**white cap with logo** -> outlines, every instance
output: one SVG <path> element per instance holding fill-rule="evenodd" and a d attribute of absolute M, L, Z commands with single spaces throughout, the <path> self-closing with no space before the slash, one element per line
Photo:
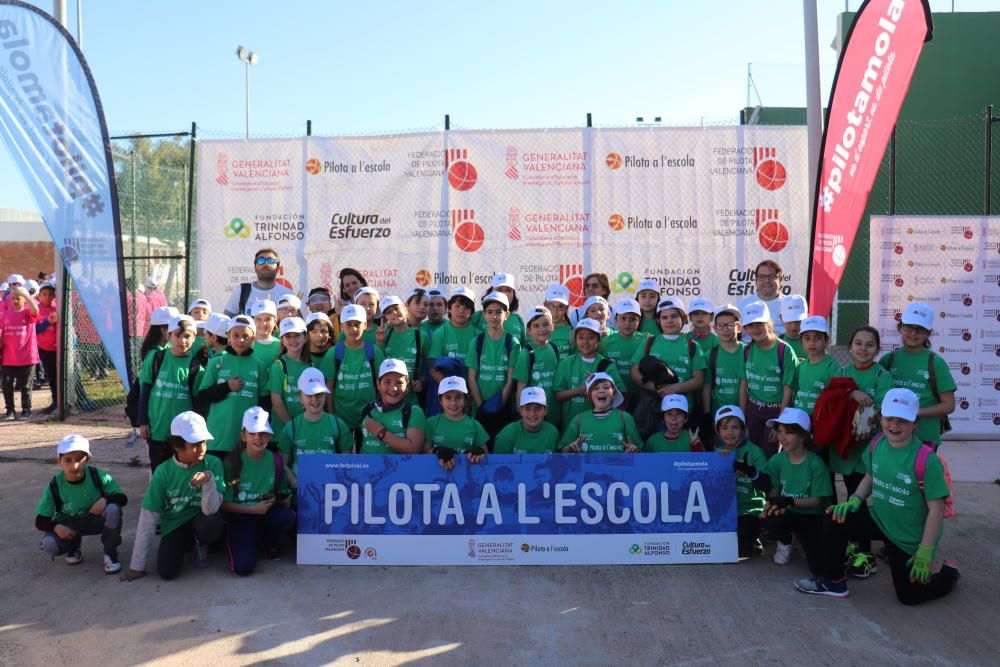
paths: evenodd
<path fill-rule="evenodd" d="M 269 412 L 258 406 L 254 406 L 245 410 L 242 420 L 242 426 L 248 433 L 265 433 L 274 434 L 269 422 Z"/>
<path fill-rule="evenodd" d="M 72 452 L 77 451 L 85 453 L 89 458 L 91 455 L 89 441 L 83 436 L 75 434 L 64 436 L 60 441 L 57 448 L 57 452 L 59 456 Z"/>
<path fill-rule="evenodd" d="M 592 331 L 600 336 L 603 334 L 600 323 L 596 320 L 589 318 L 581 318 L 573 328 L 574 332 L 581 329 L 584 329 Z"/>
<path fill-rule="evenodd" d="M 503 293 L 496 290 L 485 295 L 482 299 L 482 304 L 484 308 L 491 302 L 495 302 L 501 304 L 508 311 L 510 307 L 508 296 Z"/>
<path fill-rule="evenodd" d="M 561 303 L 565 305 L 569 305 L 570 294 L 569 289 L 560 284 L 553 284 L 548 287 L 545 294 L 544 301 L 547 302 Z"/>
<path fill-rule="evenodd" d="M 909 304 L 902 313 L 900 321 L 904 324 L 919 326 L 928 330 L 932 329 L 934 314 L 933 310 L 926 304 L 917 302 Z"/>
<path fill-rule="evenodd" d="M 191 411 L 186 411 L 179 414 L 172 419 L 170 429 L 171 435 L 179 437 L 189 443 L 198 443 L 213 439 L 213 437 L 208 430 L 205 420 L 202 416 L 195 412 Z"/>
<path fill-rule="evenodd" d="M 466 382 L 463 378 L 456 376 L 449 376 L 442 380 L 438 387 L 438 395 L 440 396 L 449 391 L 458 391 L 464 394 L 468 394 L 468 390 Z"/>
<path fill-rule="evenodd" d="M 400 307 L 402 310 L 403 302 L 398 296 L 390 295 L 383 298 L 380 303 L 380 309 L 383 314 L 391 307 Z M 401 309 L 401 313 L 405 314 Z"/>
<path fill-rule="evenodd" d="M 287 307 L 296 311 L 300 310 L 302 305 L 301 300 L 299 297 L 293 294 L 286 294 L 279 298 L 277 305 L 278 308 Z"/>
<path fill-rule="evenodd" d="M 311 396 L 322 393 L 330 393 L 329 389 L 326 385 L 324 376 L 320 370 L 311 366 L 302 371 L 297 382 L 297 389 L 301 392 Z"/>
<path fill-rule="evenodd" d="M 667 297 L 658 302 L 656 310 L 657 314 L 668 309 L 676 309 L 686 314 L 687 312 L 684 302 L 680 298 L 674 297 Z"/>
<path fill-rule="evenodd" d="M 313 312 L 315 313 L 310 313 L 306 316 L 305 321 L 307 327 L 311 324 L 316 321 L 322 321 L 328 323 L 332 325 L 332 322 L 327 314 L 323 312 Z"/>
<path fill-rule="evenodd" d="M 155 309 L 152 313 L 150 321 L 151 325 L 158 326 L 169 325 L 171 319 L 179 316 L 180 314 L 178 310 L 171 306 L 163 306 Z"/>
<path fill-rule="evenodd" d="M 903 388 L 895 388 L 889 390 L 884 397 L 881 407 L 881 413 L 883 417 L 894 417 L 906 420 L 912 422 L 916 422 L 919 409 L 919 398 L 912 390 Z"/>
<path fill-rule="evenodd" d="M 811 432 L 811 420 L 809 415 L 803 410 L 792 407 L 785 407 L 777 418 L 767 420 L 766 425 L 774 429 L 778 424 L 793 425 L 797 425 L 807 432 Z"/>
<path fill-rule="evenodd" d="M 783 322 L 802 321 L 808 316 L 808 305 L 806 299 L 801 295 L 797 294 L 793 294 L 781 298 L 780 303 L 780 316 Z"/>
<path fill-rule="evenodd" d="M 256 317 L 265 314 L 269 314 L 276 317 L 277 315 L 277 308 L 275 303 L 269 299 L 265 299 L 263 300 L 257 300 L 250 306 L 249 313 L 251 317 Z"/>
<path fill-rule="evenodd" d="M 688 313 L 700 312 L 699 311 L 711 314 L 714 312 L 714 307 L 710 299 L 702 297 L 699 297 L 692 300 Z"/>
<path fill-rule="evenodd" d="M 639 303 L 636 300 L 628 298 L 623 298 L 617 302 L 614 308 L 615 316 L 629 313 L 641 316 L 641 311 Z"/>
<path fill-rule="evenodd" d="M 369 286 L 363 286 L 356 291 L 352 299 L 355 304 L 361 296 L 367 294 L 373 296 L 376 300 L 380 300 L 380 295 L 378 291 L 374 288 Z"/>
<path fill-rule="evenodd" d="M 247 327 L 251 332 L 256 333 L 256 327 L 252 318 L 246 315 L 237 315 L 230 319 L 228 323 L 227 335 L 233 329 L 239 327 Z"/>
<path fill-rule="evenodd" d="M 198 298 L 191 302 L 188 311 L 189 314 L 194 308 L 202 308 L 206 310 L 210 313 L 212 312 L 211 303 L 206 299 L 202 298 Z"/>
<path fill-rule="evenodd" d="M 737 405 L 722 405 L 716 412 L 714 418 L 714 424 L 717 425 L 722 420 L 729 417 L 737 417 L 745 426 L 746 422 L 746 418 L 742 410 Z"/>
<path fill-rule="evenodd" d="M 800 333 L 805 333 L 811 331 L 829 335 L 829 330 L 826 318 L 818 315 L 812 315 L 805 318 L 802 322 Z"/>
<path fill-rule="evenodd" d="M 474 304 L 476 300 L 476 295 L 472 290 L 466 287 L 458 287 L 451 291 L 448 296 L 448 301 L 450 304 L 452 300 L 459 297 L 463 297 L 469 299 Z"/>
<path fill-rule="evenodd" d="M 188 315 L 180 315 L 171 318 L 167 326 L 168 333 L 180 330 L 182 326 L 182 323 L 187 323 L 193 328 L 197 328 L 194 319 Z"/>
<path fill-rule="evenodd" d="M 689 407 L 687 399 L 683 394 L 669 394 L 664 396 L 661 402 L 661 412 L 665 412 L 672 409 L 677 409 L 687 413 L 689 412 Z"/>
<path fill-rule="evenodd" d="M 340 314 L 340 321 L 342 324 L 352 321 L 367 322 L 367 315 L 363 307 L 354 304 L 351 304 L 344 306 Z"/>
<path fill-rule="evenodd" d="M 740 321 L 741 315 L 739 308 L 733 304 L 729 303 L 725 303 L 714 310 L 714 317 L 716 318 L 720 315 L 725 314 L 729 314 L 736 318 L 737 321 Z"/>
<path fill-rule="evenodd" d="M 378 377 L 380 378 L 389 373 L 397 373 L 406 377 L 408 377 L 408 369 L 406 365 L 402 360 L 395 358 L 386 358 L 381 364 L 379 368 Z"/>
<path fill-rule="evenodd" d="M 636 298 L 641 291 L 652 291 L 659 295 L 661 289 L 658 280 L 648 278 L 639 281 L 636 288 L 635 294 Z"/>
<path fill-rule="evenodd" d="M 279 327 L 280 336 L 284 336 L 289 333 L 295 333 L 306 334 L 306 325 L 304 320 L 299 317 L 292 316 L 284 319 L 280 322 Z"/>
<path fill-rule="evenodd" d="M 772 321 L 769 309 L 764 301 L 753 301 L 745 305 L 741 311 L 740 316 L 741 323 L 745 326 L 756 323 L 766 323 Z"/>
<path fill-rule="evenodd" d="M 230 318 L 221 313 L 211 313 L 204 323 L 205 330 L 214 335 L 220 337 L 226 337 L 230 323 Z"/>
<path fill-rule="evenodd" d="M 531 387 L 527 387 L 522 390 L 519 400 L 519 406 L 524 406 L 530 404 L 534 404 L 547 405 L 547 397 L 544 389 L 540 387 L 535 386 Z"/>
<path fill-rule="evenodd" d="M 515 284 L 514 275 L 507 273 L 497 273 L 493 278 L 491 282 L 491 286 L 494 290 L 500 287 L 508 287 L 515 290 Z"/>

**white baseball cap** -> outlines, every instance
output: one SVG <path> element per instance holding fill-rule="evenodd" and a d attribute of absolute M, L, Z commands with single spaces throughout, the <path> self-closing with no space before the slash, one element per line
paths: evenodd
<path fill-rule="evenodd" d="M 597 372 L 589 375 L 586 380 L 585 387 L 588 399 L 589 400 L 591 390 L 595 383 L 599 381 L 607 381 L 611 383 L 614 392 L 612 400 L 612 408 L 618 408 L 623 404 L 624 400 L 612 376 L 605 372 Z"/>
<path fill-rule="evenodd" d="M 677 409 L 687 413 L 689 412 L 689 407 L 687 399 L 683 394 L 669 394 L 664 396 L 661 402 L 661 412 L 665 412 L 671 409 Z"/>
<path fill-rule="evenodd" d="M 353 303 L 357 303 L 358 298 L 363 295 L 366 294 L 373 296 L 376 301 L 380 301 L 380 295 L 378 291 L 374 288 L 369 286 L 363 286 L 356 291 L 352 299 Z"/>
<path fill-rule="evenodd" d="M 468 390 L 466 382 L 463 378 L 456 376 L 449 376 L 442 380 L 438 387 L 438 395 L 440 396 L 449 391 L 458 391 L 464 394 L 468 394 Z"/>
<path fill-rule="evenodd" d="M 689 313 L 701 311 L 711 314 L 714 312 L 714 307 L 710 299 L 702 297 L 694 298 L 690 305 Z"/>
<path fill-rule="evenodd" d="M 324 377 L 322 373 L 318 368 L 310 367 L 302 371 L 297 382 L 297 387 L 299 391 L 308 395 L 314 395 L 322 393 L 330 393 L 329 389 L 326 385 Z"/>
<path fill-rule="evenodd" d="M 427 296 L 429 290 L 424 288 L 418 287 L 410 290 L 405 297 L 405 301 L 408 302 L 413 298 L 419 296 Z"/>
<path fill-rule="evenodd" d="M 734 316 L 738 322 L 740 321 L 741 313 L 738 307 L 731 303 L 727 303 L 715 309 L 714 314 L 715 319 L 722 314 L 730 314 Z"/>
<path fill-rule="evenodd" d="M 170 324 L 171 319 L 178 317 L 180 314 L 178 310 L 171 306 L 163 306 L 155 309 L 152 313 L 150 323 L 155 326 L 168 325 Z"/>
<path fill-rule="evenodd" d="M 903 324 L 916 325 L 928 330 L 932 330 L 934 315 L 933 311 L 927 304 L 916 302 L 908 305 L 902 314 L 900 320 Z"/>
<path fill-rule="evenodd" d="M 539 317 L 546 316 L 551 318 L 552 316 L 551 311 L 547 307 L 543 306 L 536 306 L 531 312 L 528 316 L 527 323 L 528 324 Z"/>
<path fill-rule="evenodd" d="M 450 292 L 448 296 L 448 303 L 450 304 L 452 300 L 458 297 L 463 297 L 469 299 L 474 304 L 476 300 L 476 295 L 471 289 L 464 287 L 458 287 Z"/>
<path fill-rule="evenodd" d="M 746 422 L 746 419 L 743 411 L 736 405 L 723 405 L 716 411 L 713 424 L 717 425 L 722 420 L 728 417 L 737 417 L 745 426 Z"/>
<path fill-rule="evenodd" d="M 189 314 L 193 309 L 198 308 L 203 308 L 210 313 L 212 312 L 212 308 L 210 302 L 203 298 L 198 298 L 193 301 L 190 305 L 188 309 Z"/>
<path fill-rule="evenodd" d="M 242 420 L 242 426 L 247 432 L 254 433 L 266 433 L 273 434 L 273 430 L 269 424 L 269 412 L 258 406 L 254 406 L 245 410 Z"/>
<path fill-rule="evenodd" d="M 497 291 L 493 291 L 484 296 L 481 301 L 484 308 L 490 302 L 496 302 L 501 304 L 505 309 L 509 311 L 510 305 L 508 297 L 504 294 Z"/>
<path fill-rule="evenodd" d="M 188 315 L 179 315 L 176 317 L 172 317 L 167 325 L 169 333 L 179 330 L 183 322 L 189 323 L 192 327 L 197 328 L 194 319 Z"/>
<path fill-rule="evenodd" d="M 75 434 L 64 436 L 60 441 L 57 448 L 57 454 L 61 456 L 75 451 L 84 452 L 89 458 L 91 455 L 89 441 L 83 436 Z"/>
<path fill-rule="evenodd" d="M 256 329 L 255 324 L 250 316 L 242 315 L 237 315 L 228 321 L 227 335 L 233 328 L 240 327 L 246 327 L 255 333 Z"/>
<path fill-rule="evenodd" d="M 687 314 L 684 302 L 680 299 L 676 297 L 668 297 L 659 301 L 656 308 L 657 315 L 664 310 L 673 309 L 679 309 L 682 313 Z"/>
<path fill-rule="evenodd" d="M 623 298 L 617 302 L 614 308 L 615 316 L 629 313 L 641 316 L 641 311 L 639 303 L 636 300 L 628 298 Z"/>
<path fill-rule="evenodd" d="M 596 304 L 600 304 L 604 305 L 606 309 L 610 312 L 610 305 L 607 300 L 603 297 L 598 295 L 594 295 L 587 298 L 584 303 L 582 308 L 583 312 L 584 312 L 592 306 Z"/>
<path fill-rule="evenodd" d="M 198 443 L 213 439 L 213 437 L 208 430 L 205 420 L 202 416 L 195 412 L 191 411 L 186 411 L 179 414 L 172 419 L 170 428 L 171 435 L 180 437 L 188 443 Z"/>
<path fill-rule="evenodd" d="M 780 303 L 780 316 L 783 322 L 800 321 L 805 320 L 808 315 L 808 307 L 807 300 L 801 295 L 797 294 L 793 294 L 781 298 Z"/>
<path fill-rule="evenodd" d="M 439 286 L 437 286 L 432 288 L 428 289 L 426 293 L 429 298 L 442 298 L 447 299 L 447 293 L 445 289 Z"/>
<path fill-rule="evenodd" d="M 279 336 L 283 336 L 289 333 L 295 333 L 306 334 L 306 325 L 304 320 L 299 317 L 292 316 L 282 320 L 279 325 Z"/>
<path fill-rule="evenodd" d="M 24 285 L 25 280 L 23 276 L 19 274 L 12 274 L 7 277 L 6 282 L 9 286 L 13 286 L 15 283 Z"/>
<path fill-rule="evenodd" d="M 10 285 L 6 282 L 2 282 L 4 283 L 0 283 L 0 291 L 6 291 L 10 289 Z"/>
<path fill-rule="evenodd" d="M 328 323 L 332 325 L 332 322 L 327 314 L 323 312 L 316 312 L 306 315 L 305 322 L 307 327 L 315 321 L 320 320 Z"/>
<path fill-rule="evenodd" d="M 275 303 L 269 299 L 254 301 L 249 310 L 250 317 L 255 317 L 262 314 L 269 314 L 277 317 L 277 308 Z"/>
<path fill-rule="evenodd" d="M 277 305 L 278 308 L 287 307 L 297 311 L 301 310 L 302 303 L 298 296 L 291 294 L 286 294 L 279 298 Z"/>
<path fill-rule="evenodd" d="M 766 425 L 773 428 L 778 424 L 797 425 L 807 432 L 811 432 L 811 420 L 808 413 L 800 409 L 792 407 L 785 407 L 777 418 L 767 420 Z"/>
<path fill-rule="evenodd" d="M 342 324 L 350 321 L 367 322 L 367 316 L 366 311 L 362 307 L 355 304 L 350 304 L 345 306 L 344 306 L 340 314 L 340 321 Z"/>
<path fill-rule="evenodd" d="M 544 389 L 540 387 L 535 386 L 531 387 L 527 387 L 522 390 L 519 401 L 519 406 L 524 406 L 530 404 L 536 404 L 547 405 L 547 397 Z"/>
<path fill-rule="evenodd" d="M 762 301 L 757 300 L 749 303 L 744 306 L 740 313 L 740 320 L 744 327 L 751 324 L 772 322 L 770 312 L 766 304 Z"/>
<path fill-rule="evenodd" d="M 514 276 L 508 273 L 497 273 L 493 278 L 491 282 L 491 287 L 495 290 L 501 287 L 508 287 L 516 290 Z"/>
<path fill-rule="evenodd" d="M 206 331 L 220 337 L 226 337 L 230 323 L 230 318 L 221 313 L 211 313 L 208 318 L 204 321 L 204 327 Z"/>
<path fill-rule="evenodd" d="M 919 398 L 912 390 L 903 388 L 895 388 L 889 390 L 884 397 L 881 407 L 881 413 L 883 417 L 894 417 L 903 419 L 912 422 L 916 422 L 919 409 Z"/>
<path fill-rule="evenodd" d="M 586 329 L 597 333 L 600 337 L 603 333 L 599 322 L 590 318 L 581 318 L 573 328 L 574 332 L 580 329 Z"/>
<path fill-rule="evenodd" d="M 549 302 L 561 303 L 565 305 L 569 304 L 570 291 L 566 287 L 560 284 L 553 284 L 548 287 L 545 294 L 544 301 Z"/>
<path fill-rule="evenodd" d="M 804 333 L 810 331 L 823 333 L 829 335 L 829 330 L 826 318 L 818 315 L 813 315 L 805 318 L 802 322 L 800 333 Z"/>
<path fill-rule="evenodd" d="M 636 298 L 641 291 L 652 291 L 659 295 L 661 288 L 659 282 L 654 279 L 647 278 L 639 281 L 636 288 L 635 294 Z"/>
<path fill-rule="evenodd" d="M 380 308 L 383 315 L 390 307 L 399 306 L 402 310 L 403 306 L 403 301 L 397 296 L 390 295 L 383 298 L 380 303 Z M 405 316 L 405 311 L 401 311 Z"/>
<path fill-rule="evenodd" d="M 389 373 L 398 373 L 408 378 L 408 369 L 406 365 L 402 360 L 395 358 L 387 358 L 380 364 L 378 375 L 379 378 Z"/>
<path fill-rule="evenodd" d="M 146 277 L 145 281 L 145 285 L 148 287 L 154 287 L 158 284 L 154 276 L 151 275 Z"/>
<path fill-rule="evenodd" d="M 38 282 L 32 279 L 27 279 L 24 286 L 31 295 L 37 293 L 39 287 Z"/>

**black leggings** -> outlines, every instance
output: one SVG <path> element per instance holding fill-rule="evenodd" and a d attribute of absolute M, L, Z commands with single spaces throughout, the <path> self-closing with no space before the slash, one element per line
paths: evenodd
<path fill-rule="evenodd" d="M 751 554 L 754 544 L 758 540 L 760 531 L 760 516 L 756 514 L 744 514 L 737 517 L 738 552 L 740 556 L 748 556 Z"/>
<path fill-rule="evenodd" d="M 802 546 L 806 553 L 807 560 L 811 571 L 815 572 L 821 568 L 823 562 L 820 535 L 822 515 L 799 513 L 787 509 L 782 515 L 772 515 L 762 520 L 764 528 L 781 543 L 788 545 L 793 543 L 793 536 L 797 535 Z"/>
<path fill-rule="evenodd" d="M 208 544 L 219 541 L 223 534 L 223 519 L 220 511 L 208 516 L 200 513 L 191 520 L 161 538 L 157 555 L 157 572 L 162 579 L 169 580 L 176 578 L 181 570 L 185 552 L 194 546 L 195 537 L 201 544 Z"/>
<path fill-rule="evenodd" d="M 59 384 L 57 374 L 57 351 L 53 350 L 52 351 L 39 349 L 39 356 L 52 397 L 52 404 L 58 408 L 58 386 Z"/>
<path fill-rule="evenodd" d="M 32 379 L 35 366 L 30 364 L 25 366 L 3 366 L 2 391 L 5 402 L 6 411 L 11 412 L 15 410 L 15 388 L 21 392 L 21 411 L 31 410 L 33 386 Z"/>

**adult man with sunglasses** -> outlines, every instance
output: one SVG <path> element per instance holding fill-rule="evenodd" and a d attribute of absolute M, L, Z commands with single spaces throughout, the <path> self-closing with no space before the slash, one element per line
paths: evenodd
<path fill-rule="evenodd" d="M 234 288 L 226 304 L 224 311 L 226 315 L 231 317 L 237 314 L 249 314 L 249 310 L 253 303 L 262 300 L 270 300 L 276 303 L 285 295 L 294 293 L 291 289 L 276 282 L 280 264 L 280 260 L 277 252 L 270 248 L 262 248 L 255 254 L 253 266 L 257 280 L 252 283 L 242 283 Z"/>

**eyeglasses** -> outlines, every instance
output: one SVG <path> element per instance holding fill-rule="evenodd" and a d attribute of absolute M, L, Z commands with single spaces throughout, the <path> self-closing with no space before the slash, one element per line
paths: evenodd
<path fill-rule="evenodd" d="M 257 266 L 262 266 L 266 265 L 271 266 L 276 266 L 279 262 L 277 258 L 269 257 L 258 257 L 255 262 Z"/>
<path fill-rule="evenodd" d="M 769 281 L 773 281 L 777 279 L 777 274 L 762 274 L 758 273 L 756 276 L 756 280 Z"/>
<path fill-rule="evenodd" d="M 901 332 L 909 334 L 929 334 L 928 330 L 923 328 L 923 327 L 905 324 L 903 324 L 900 329 Z"/>
<path fill-rule="evenodd" d="M 601 283 L 596 281 L 590 281 L 585 284 L 585 287 L 590 288 L 598 288 L 602 287 Z"/>
<path fill-rule="evenodd" d="M 733 330 L 739 325 L 735 323 L 728 323 L 726 324 L 716 324 L 715 326 L 716 330 L 721 330 L 726 331 Z"/>

